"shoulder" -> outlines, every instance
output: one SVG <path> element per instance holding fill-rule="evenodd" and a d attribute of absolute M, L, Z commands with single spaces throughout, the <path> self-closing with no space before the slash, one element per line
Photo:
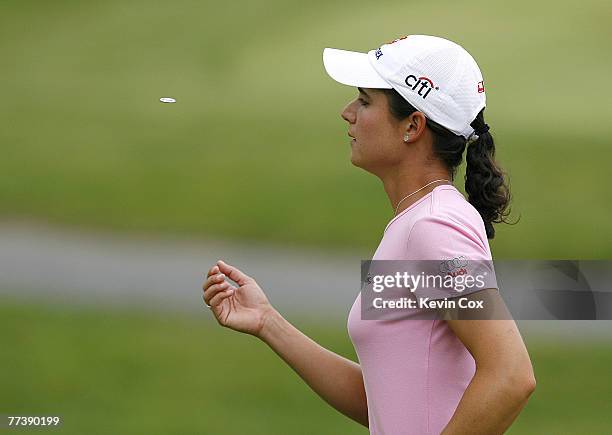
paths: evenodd
<path fill-rule="evenodd" d="M 491 255 L 482 218 L 478 212 L 454 186 L 440 186 L 402 213 L 392 219 L 385 229 L 384 235 L 374 255 L 374 259 L 451 259 L 457 256 L 464 255 L 477 259 L 490 259 Z"/>
<path fill-rule="evenodd" d="M 483 222 L 477 210 L 463 198 L 460 192 L 445 191 L 432 198 L 432 204 L 427 213 L 415 220 L 408 235 L 407 242 L 407 248 L 409 255 L 415 259 L 449 259 L 461 256 L 473 259 L 491 259 L 491 254 Z"/>
<path fill-rule="evenodd" d="M 444 187 L 433 192 L 429 211 L 429 215 L 455 222 L 457 225 L 478 231 L 481 229 L 486 234 L 484 230 L 484 223 L 479 213 L 476 209 L 464 196 L 458 189 L 453 186 L 442 186 Z"/>

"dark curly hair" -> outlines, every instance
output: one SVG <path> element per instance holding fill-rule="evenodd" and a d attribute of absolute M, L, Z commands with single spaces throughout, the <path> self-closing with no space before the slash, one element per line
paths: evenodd
<path fill-rule="evenodd" d="M 453 180 L 456 174 L 457 168 L 462 163 L 462 155 L 467 146 L 466 160 L 467 164 L 465 178 L 465 190 L 468 195 L 468 200 L 480 214 L 484 222 L 487 237 L 493 240 L 495 233 L 493 223 L 508 223 L 507 218 L 510 213 L 509 206 L 511 199 L 509 184 L 505 174 L 495 160 L 495 146 L 493 138 L 489 131 L 480 134 L 476 139 L 469 142 L 463 136 L 457 135 L 428 118 L 426 122 L 433 134 L 433 152 L 445 165 L 449 171 Z M 402 120 L 418 110 L 393 89 L 384 89 L 389 105 L 391 114 L 398 120 Z M 487 130 L 482 109 L 470 125 L 477 131 Z"/>

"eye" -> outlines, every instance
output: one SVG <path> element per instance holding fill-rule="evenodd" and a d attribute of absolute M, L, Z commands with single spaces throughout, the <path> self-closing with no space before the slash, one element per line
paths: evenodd
<path fill-rule="evenodd" d="M 368 102 L 363 99 L 364 98 L 359 97 L 358 100 L 361 105 L 366 106 L 369 104 Z"/>

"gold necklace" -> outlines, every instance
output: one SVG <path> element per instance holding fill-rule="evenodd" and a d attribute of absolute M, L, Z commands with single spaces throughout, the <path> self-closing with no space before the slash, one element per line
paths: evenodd
<path fill-rule="evenodd" d="M 450 182 L 449 180 L 445 179 L 439 179 L 430 182 L 420 188 L 401 199 L 398 204 L 395 211 L 395 215 L 397 215 L 397 213 L 402 202 L 406 199 L 422 190 L 428 186 L 434 183 L 442 181 Z"/>

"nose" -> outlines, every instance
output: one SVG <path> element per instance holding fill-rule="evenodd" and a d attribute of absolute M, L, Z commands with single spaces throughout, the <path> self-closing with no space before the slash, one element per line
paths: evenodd
<path fill-rule="evenodd" d="M 354 109 L 354 101 L 345 106 L 341 113 L 341 117 L 346 121 L 351 124 L 355 123 L 356 119 L 356 113 Z"/>

